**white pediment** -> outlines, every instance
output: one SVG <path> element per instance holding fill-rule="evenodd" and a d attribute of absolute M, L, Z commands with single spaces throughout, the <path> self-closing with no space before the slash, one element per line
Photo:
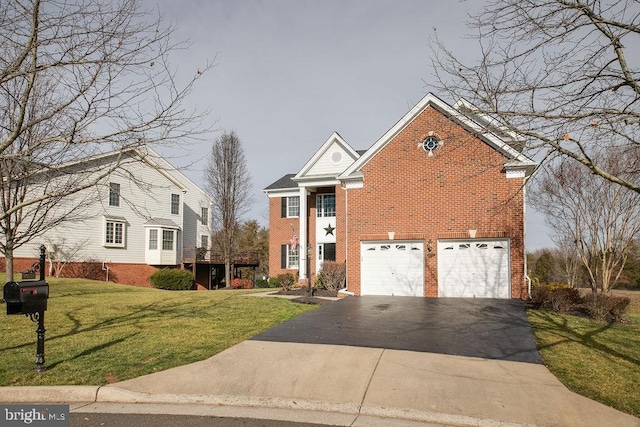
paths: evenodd
<path fill-rule="evenodd" d="M 340 136 L 335 131 L 331 136 L 305 165 L 293 180 L 316 177 L 334 177 L 342 173 L 358 159 L 359 155 Z"/>

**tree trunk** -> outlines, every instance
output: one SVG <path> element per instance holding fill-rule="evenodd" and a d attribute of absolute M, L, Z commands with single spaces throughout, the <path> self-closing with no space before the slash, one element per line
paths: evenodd
<path fill-rule="evenodd" d="M 6 272 L 6 282 L 10 282 L 13 281 L 14 275 L 14 270 L 13 266 L 14 262 L 13 249 L 8 247 L 7 247 L 5 252 Z"/>
<path fill-rule="evenodd" d="M 229 290 L 231 287 L 231 271 L 230 258 L 227 256 L 225 256 L 225 285 Z"/>

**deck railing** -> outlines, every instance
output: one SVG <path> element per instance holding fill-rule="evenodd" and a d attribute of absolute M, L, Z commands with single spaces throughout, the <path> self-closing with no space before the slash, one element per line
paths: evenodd
<path fill-rule="evenodd" d="M 183 248 L 183 263 L 192 263 L 196 262 L 215 264 L 224 264 L 224 257 L 222 253 L 209 250 L 202 248 Z M 260 261 L 258 252 L 241 252 L 234 255 L 231 261 L 232 264 L 237 265 L 258 265 Z"/>

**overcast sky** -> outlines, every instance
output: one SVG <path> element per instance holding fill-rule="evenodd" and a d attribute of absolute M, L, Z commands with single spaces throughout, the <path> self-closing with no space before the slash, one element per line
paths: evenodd
<path fill-rule="evenodd" d="M 268 199 L 261 190 L 287 173 L 296 173 L 335 130 L 355 149 L 367 149 L 429 91 L 448 99 L 433 90 L 429 39 L 433 31 L 461 58 L 473 58 L 475 43 L 464 36 L 469 33 L 464 24 L 467 14 L 482 7 L 484 1 L 370 0 L 144 0 L 144 7 L 160 10 L 176 28 L 175 39 L 191 41 L 190 49 L 174 53 L 171 60 L 181 74 L 190 77 L 209 60 L 217 65 L 199 80 L 187 106 L 210 110 L 210 123 L 220 130 L 234 130 L 242 142 L 254 187 L 254 206 L 247 218 L 268 226 Z M 183 172 L 204 188 L 203 170 L 212 144 L 204 142 L 193 146 L 183 158 L 167 158 L 179 167 L 192 162 L 196 162 Z M 528 208 L 527 221 L 527 250 L 551 246 L 542 217 Z M 212 133 L 212 140 L 221 133 Z"/>

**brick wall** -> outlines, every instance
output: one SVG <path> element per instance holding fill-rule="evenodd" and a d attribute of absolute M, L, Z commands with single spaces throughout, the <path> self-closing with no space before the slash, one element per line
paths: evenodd
<path fill-rule="evenodd" d="M 269 199 L 269 210 L 270 214 L 269 223 L 269 276 L 272 277 L 288 272 L 295 274 L 298 270 L 286 270 L 281 268 L 281 245 L 289 243 L 292 237 L 292 232 L 291 227 L 293 226 L 297 234 L 299 229 L 299 218 L 281 218 L 281 198 L 275 197 Z"/>
<path fill-rule="evenodd" d="M 348 190 L 348 282 L 350 291 L 360 294 L 360 241 L 365 240 L 387 240 L 388 232 L 396 232 L 395 239 L 412 238 L 434 242 L 433 254 L 437 253 L 437 239 L 442 238 L 468 237 L 468 229 L 478 230 L 476 237 L 509 237 L 511 241 L 511 268 L 512 298 L 525 297 L 523 255 L 523 179 L 507 179 L 503 167 L 507 159 L 436 110 L 429 106 L 363 167 L 364 188 Z M 425 296 L 437 296 L 437 256 L 425 258 Z M 430 158 L 418 144 L 432 131 L 443 143 Z"/>

